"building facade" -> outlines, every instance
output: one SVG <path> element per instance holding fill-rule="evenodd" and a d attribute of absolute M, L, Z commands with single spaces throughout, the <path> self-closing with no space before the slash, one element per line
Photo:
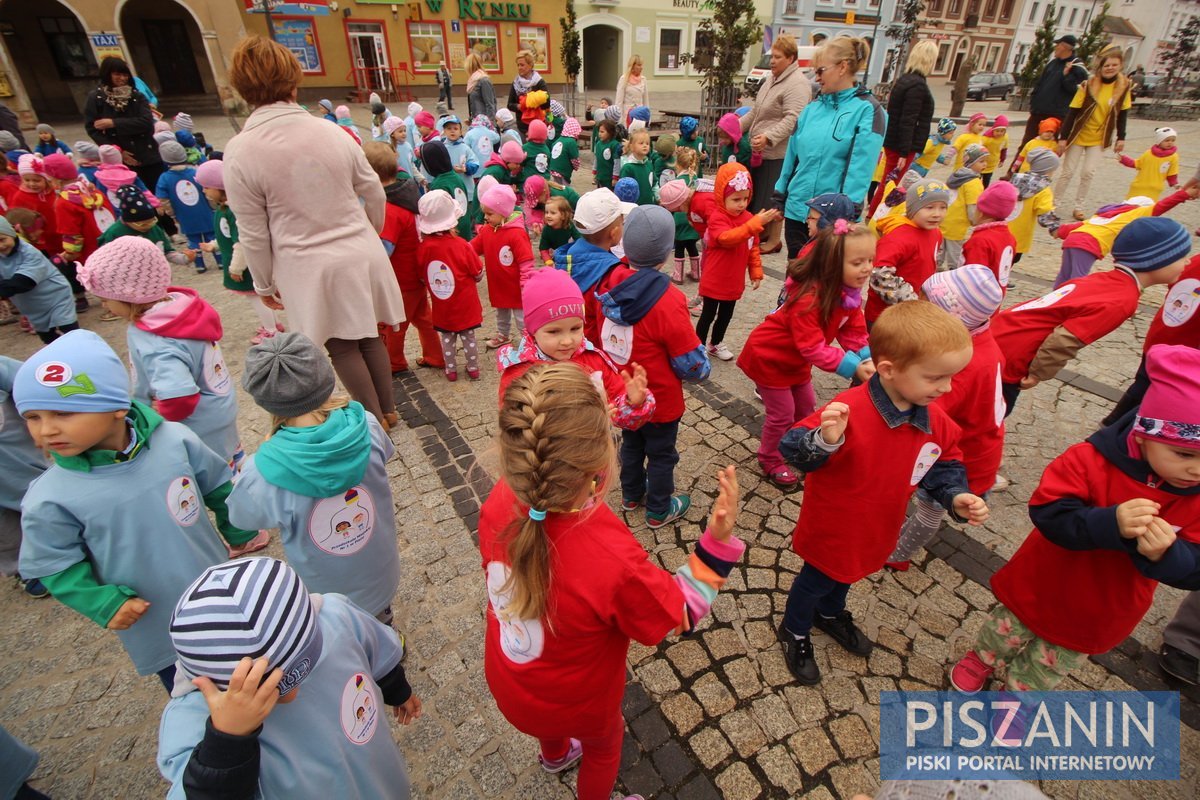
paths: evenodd
<path fill-rule="evenodd" d="M 975 63 L 974 72 L 988 72 L 1003 71 L 1010 62 L 1010 55 L 1017 23 L 1019 0 L 926 0 L 926 9 L 919 22 L 918 37 L 934 39 L 938 44 L 938 55 L 930 79 L 941 78 L 950 83 L 956 78 L 961 67 L 973 55 Z"/>
<path fill-rule="evenodd" d="M 871 53 L 865 73 L 865 82 L 870 85 L 893 78 L 897 67 L 894 63 L 898 50 L 897 43 L 887 37 L 885 31 L 893 21 L 897 0 L 776 0 L 772 35 L 791 34 L 803 46 L 818 45 L 827 39 L 845 35 L 861 37 L 871 43 Z"/>
<path fill-rule="evenodd" d="M 1113 7 L 1109 13 L 1118 13 L 1126 17 L 1145 35 L 1130 64 L 1131 68 L 1141 65 L 1147 73 L 1165 74 L 1168 68 L 1162 57 L 1172 50 L 1180 29 L 1193 16 L 1200 16 L 1200 0 L 1112 0 Z"/>
<path fill-rule="evenodd" d="M 1082 38 L 1090 23 L 1097 4 L 1091 0 L 1025 0 L 1017 12 L 1014 44 L 1008 63 L 1008 72 L 1019 73 L 1025 66 L 1028 53 L 1035 40 L 1037 30 L 1052 13 L 1056 19 L 1056 36 L 1073 35 L 1078 38 Z"/>

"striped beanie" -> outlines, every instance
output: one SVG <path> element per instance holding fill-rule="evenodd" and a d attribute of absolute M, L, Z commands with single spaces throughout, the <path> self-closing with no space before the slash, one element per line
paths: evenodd
<path fill-rule="evenodd" d="M 1149 272 L 1165 267 L 1186 257 L 1190 250 L 1190 237 L 1186 228 L 1179 221 L 1159 216 L 1134 219 L 1116 237 L 1111 250 L 1114 262 L 1137 272 Z"/>
<path fill-rule="evenodd" d="M 993 272 L 985 266 L 971 264 L 947 271 L 936 273 L 923 283 L 921 290 L 926 299 L 961 320 L 968 330 L 974 332 L 987 324 L 999 308 L 1003 298 L 1002 290 Z"/>
<path fill-rule="evenodd" d="M 242 658 L 266 658 L 271 669 L 280 668 L 284 674 L 277 690 L 282 697 L 297 687 L 314 668 L 321 654 L 322 638 L 315 607 L 303 583 L 293 569 L 283 562 L 272 558 L 259 557 L 240 559 L 210 567 L 185 590 L 174 610 L 169 630 L 185 678 L 207 677 L 224 690 Z"/>
<path fill-rule="evenodd" d="M 178 112 L 173 120 L 173 126 L 175 130 L 183 130 L 192 131 L 194 128 L 194 123 L 192 117 L 188 114 L 184 112 Z"/>

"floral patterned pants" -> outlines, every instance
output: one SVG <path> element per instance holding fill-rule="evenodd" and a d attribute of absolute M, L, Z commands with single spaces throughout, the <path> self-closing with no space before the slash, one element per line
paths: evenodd
<path fill-rule="evenodd" d="M 985 664 L 997 668 L 1008 667 L 1006 688 L 1011 691 L 1050 691 L 1086 658 L 1084 654 L 1044 641 L 1028 628 L 1003 604 L 997 604 L 977 636 L 976 653 Z"/>

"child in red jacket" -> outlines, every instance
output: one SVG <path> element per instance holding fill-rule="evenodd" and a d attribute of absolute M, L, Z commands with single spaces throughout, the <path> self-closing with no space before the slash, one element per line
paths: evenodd
<path fill-rule="evenodd" d="M 781 216 L 777 209 L 766 209 L 754 215 L 747 210 L 753 190 L 749 170 L 735 161 L 720 166 L 715 179 L 713 193 L 714 202 L 703 238 L 706 246 L 699 289 L 704 304 L 695 330 L 702 344 L 708 341 L 710 325 L 713 331 L 708 353 L 727 362 L 736 357 L 722 341 L 737 302 L 744 292 L 747 269 L 752 288 L 757 290 L 763 278 L 758 236 L 765 226 Z"/>
<path fill-rule="evenodd" d="M 961 320 L 971 334 L 972 356 L 967 366 L 953 378 L 951 391 L 934 401 L 961 429 L 960 443 L 969 491 L 984 498 L 995 484 L 1003 453 L 1004 427 L 1004 404 L 1000 381 L 1004 358 L 989 329 L 990 320 L 999 308 L 1003 295 L 999 284 L 987 266 L 970 264 L 931 276 L 922 287 L 922 293 L 931 302 Z M 928 543 L 939 530 L 945 511 L 924 488 L 918 488 L 914 510 L 900 531 L 899 542 L 888 560 L 888 566 L 899 571 L 907 570 L 913 554 Z"/>
<path fill-rule="evenodd" d="M 379 325 L 379 332 L 388 351 L 393 374 L 407 370 L 409 366 L 405 353 L 406 334 L 410 326 L 416 328 L 421 348 L 421 355 L 417 361 L 418 366 L 443 369 L 445 365 L 438 334 L 433 328 L 429 298 L 422 280 L 417 257 L 419 242 L 416 221 L 420 191 L 415 179 L 397 180 L 396 151 L 388 145 L 378 142 L 366 142 L 363 148 L 369 164 L 379 177 L 387 198 L 384 226 L 380 236 L 387 251 L 403 300 L 406 320 L 395 331 L 389 325 Z"/>
<path fill-rule="evenodd" d="M 991 270 L 1003 292 L 1006 293 L 1016 248 L 1016 240 L 1008 226 L 1007 219 L 1014 211 L 1018 197 L 1017 189 L 1009 181 L 1000 181 L 986 188 L 978 199 L 976 205 L 977 220 L 968 239 L 963 246 L 964 263 L 982 265 Z"/>
<path fill-rule="evenodd" d="M 85 177 L 80 174 L 70 157 L 56 152 L 45 159 L 46 176 L 60 187 L 55 193 L 55 220 L 62 248 L 60 253 L 48 254 L 52 262 L 68 278 L 76 299 L 77 312 L 85 310 L 88 306 L 84 287 L 77 281 L 76 270 L 99 246 L 98 240 L 103 232 L 115 222 L 115 216 L 107 198 Z"/>
<path fill-rule="evenodd" d="M 950 191 L 944 183 L 926 178 L 912 184 L 905 193 L 905 215 L 884 217 L 876 225 L 882 235 L 875 254 L 875 270 L 871 280 L 865 314 L 868 326 L 872 325 L 887 306 L 916 297 L 920 287 L 935 272 L 942 239 L 940 226 L 947 213 L 950 200 Z"/>
<path fill-rule="evenodd" d="M 645 369 L 635 362 L 630 362 L 628 370 L 619 372 L 611 359 L 584 337 L 584 301 L 578 286 L 566 272 L 555 269 L 536 270 L 522 291 L 523 310 L 526 327 L 522 338 L 517 344 L 502 346 L 497 354 L 497 366 L 501 370 L 500 391 L 501 400 L 511 382 L 527 371 L 532 364 L 550 362 L 570 362 L 576 364 L 591 377 L 593 383 L 606 397 L 612 411 L 614 425 L 620 428 L 635 430 L 652 418 L 656 405 L 653 394 L 649 391 Z"/>
<path fill-rule="evenodd" d="M 444 373 L 447 381 L 457 381 L 456 340 L 461 339 L 466 360 L 468 377 L 477 381 L 480 375 L 475 329 L 482 325 L 482 309 L 476 284 L 483 278 L 483 267 L 471 245 L 458 236 L 455 230 L 463 211 L 451 195 L 442 190 L 432 190 L 419 200 L 417 226 L 422 238 L 417 254 L 417 263 L 430 297 L 432 325 L 439 335 L 445 364 Z"/>
<path fill-rule="evenodd" d="M 483 258 L 487 274 L 489 300 L 496 313 L 498 334 L 485 342 L 491 350 L 510 343 L 514 319 L 518 337 L 524 328 L 521 295 L 522 287 L 534 270 L 535 266 L 532 248 L 522 213 L 515 210 L 516 198 L 511 188 L 504 185 L 498 185 L 488 190 L 481 198 L 481 209 L 484 215 L 484 224 L 470 244 L 475 253 Z"/>
<path fill-rule="evenodd" d="M 1051 691 L 1090 654 L 1105 653 L 1128 637 L 1150 608 L 1158 582 L 1195 591 L 1200 584 L 1200 351 L 1186 346 L 1154 346 L 1146 360 L 1151 385 L 1139 410 L 1071 447 L 1047 467 L 1030 501 L 1030 515 L 1035 527 L 1016 554 L 993 577 L 990 585 L 999 602 L 978 634 L 974 647 L 952 668 L 951 683 L 957 690 L 971 694 L 984 687 L 995 669 L 1007 667 L 1006 687 L 1013 691 Z"/>
<path fill-rule="evenodd" d="M 867 656 L 874 645 L 855 625 L 845 605 L 850 585 L 881 569 L 895 546 L 908 502 L 918 484 L 959 519 L 981 524 L 989 515 L 985 502 L 969 491 L 958 443 L 959 430 L 944 411 L 931 403 L 951 389 L 951 378 L 967 366 L 972 353 L 970 336 L 960 321 L 928 302 L 905 302 L 889 308 L 879 318 L 870 338 L 876 373 L 867 382 L 839 394 L 831 403 L 809 416 L 784 436 L 780 448 L 788 462 L 807 474 L 804 501 L 793 537 L 793 549 L 805 561 L 788 594 L 784 621 L 778 632 L 790 671 L 803 684 L 814 685 L 821 680 L 809 633 L 814 624 L 855 655 Z"/>
<path fill-rule="evenodd" d="M 580 370 L 569 364 L 537 364 L 513 382 L 501 400 L 498 442 L 500 478 L 479 512 L 479 545 L 488 596 L 484 665 L 488 687 L 501 713 L 516 729 L 539 740 L 538 762 L 545 771 L 557 774 L 579 763 L 577 795 L 580 800 L 609 800 L 619 770 L 625 725 L 621 709 L 630 639 L 652 647 L 673 633 L 690 633 L 705 616 L 732 568 L 740 561 L 746 545 L 732 534 L 739 501 L 735 470 L 731 465 L 717 472 L 719 493 L 706 528 L 688 559 L 673 575 L 655 565 L 624 523 L 604 502 L 614 454 L 607 405 Z"/>
<path fill-rule="evenodd" d="M 874 373 L 862 310 L 862 290 L 871 274 L 876 237 L 865 227 L 840 219 L 814 236 L 809 254 L 788 264 L 789 287 L 784 302 L 752 331 L 736 363 L 755 384 L 764 405 L 765 415 L 757 458 L 768 480 L 782 488 L 793 488 L 799 483 L 799 477 L 788 467 L 779 451 L 779 441 L 788 430 L 815 410 L 815 395 L 811 381 L 812 366 L 863 382 Z"/>
<path fill-rule="evenodd" d="M 1112 248 L 1116 269 L 1073 280 L 1046 295 L 998 313 L 992 324 L 993 335 L 1005 356 L 1005 366 L 1002 378 L 1007 414 L 1011 414 L 1020 392 L 1052 378 L 1083 347 L 1110 333 L 1135 314 L 1141 293 L 1148 286 L 1172 283 L 1179 275 L 1190 248 L 1190 238 L 1186 229 L 1179 222 L 1163 217 L 1149 217 L 1134 220 L 1118 236 Z"/>

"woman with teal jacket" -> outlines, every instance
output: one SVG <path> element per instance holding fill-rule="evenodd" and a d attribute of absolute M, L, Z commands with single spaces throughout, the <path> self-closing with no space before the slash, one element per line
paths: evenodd
<path fill-rule="evenodd" d="M 783 211 L 788 258 L 795 258 L 807 238 L 808 200 L 823 193 L 843 193 L 861 206 L 865 202 L 871 178 L 881 151 L 886 124 L 886 112 L 870 92 L 854 83 L 856 75 L 865 65 L 871 48 L 865 40 L 855 37 L 839 37 L 823 43 L 814 58 L 816 79 L 822 88 L 818 97 L 806 106 L 788 143 L 780 176 L 775 186 L 775 206 Z"/>

